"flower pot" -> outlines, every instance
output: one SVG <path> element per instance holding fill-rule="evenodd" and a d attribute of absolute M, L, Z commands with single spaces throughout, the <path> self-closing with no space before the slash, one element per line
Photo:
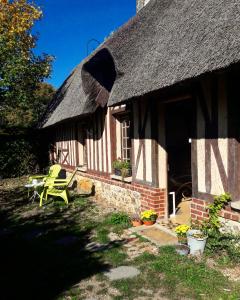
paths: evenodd
<path fill-rule="evenodd" d="M 187 245 L 187 237 L 183 236 L 178 236 L 178 243 L 183 245 Z"/>
<path fill-rule="evenodd" d="M 180 255 L 184 255 L 184 256 L 188 255 L 190 249 L 189 248 L 187 245 L 179 244 L 175 246 L 176 252 Z"/>
<path fill-rule="evenodd" d="M 147 220 L 143 220 L 144 225 L 149 226 L 153 225 L 156 221 Z"/>
<path fill-rule="evenodd" d="M 114 169 L 114 174 L 118 176 L 121 176 L 121 170 L 119 169 Z"/>
<path fill-rule="evenodd" d="M 114 169 L 114 174 L 118 176 L 122 176 L 122 172 L 121 169 Z M 128 169 L 126 170 L 124 175 L 126 176 L 124 177 L 130 177 L 132 174 L 132 170 L 130 169 Z"/>
<path fill-rule="evenodd" d="M 203 237 L 196 237 L 192 236 L 195 234 L 199 234 L 203 233 L 199 230 L 189 230 L 187 233 L 187 237 L 188 245 L 190 248 L 190 254 L 192 255 L 196 255 L 201 254 L 204 252 L 205 244 L 206 246 L 207 236 Z"/>
<path fill-rule="evenodd" d="M 132 220 L 132 223 L 133 227 L 137 227 L 142 225 L 142 221 L 140 220 Z"/>

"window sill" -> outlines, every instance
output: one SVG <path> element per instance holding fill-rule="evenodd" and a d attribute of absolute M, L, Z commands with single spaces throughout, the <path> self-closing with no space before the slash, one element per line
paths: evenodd
<path fill-rule="evenodd" d="M 239 211 L 240 209 L 240 201 L 235 201 L 230 203 L 232 209 L 237 210 Z"/>
<path fill-rule="evenodd" d="M 87 171 L 87 167 L 85 166 L 81 166 L 77 167 L 77 169 L 78 171 L 86 173 Z"/>
<path fill-rule="evenodd" d="M 132 177 L 126 177 L 123 179 L 122 180 L 122 176 L 118 176 L 118 175 L 113 174 L 109 177 L 112 177 L 110 178 L 118 181 L 126 182 L 127 183 L 131 183 L 132 181 Z"/>

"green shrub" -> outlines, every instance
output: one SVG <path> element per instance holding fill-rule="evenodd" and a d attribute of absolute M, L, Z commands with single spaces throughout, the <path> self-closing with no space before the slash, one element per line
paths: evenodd
<path fill-rule="evenodd" d="M 224 208 L 231 199 L 231 195 L 229 193 L 225 193 L 218 196 L 215 196 L 214 199 L 213 203 L 208 205 L 209 218 L 205 224 L 204 224 L 207 230 L 210 231 L 217 231 L 220 229 L 221 225 L 221 223 L 219 219 L 219 215 L 220 211 Z"/>
<path fill-rule="evenodd" d="M 228 234 L 222 234 L 221 232 L 217 231 L 210 231 L 209 234 L 206 246 L 206 253 L 212 255 L 216 255 L 228 257 L 230 261 L 235 262 L 240 262 L 240 236 Z"/>
<path fill-rule="evenodd" d="M 128 215 L 124 213 L 120 212 L 121 213 L 114 213 L 108 216 L 107 219 L 107 223 L 113 225 L 128 225 L 130 223 L 130 219 Z"/>
<path fill-rule="evenodd" d="M 48 148 L 48 143 L 42 139 L 41 135 L 40 135 L 35 132 L 26 132 L 22 134 L 10 134 L 0 135 L 1 144 L 0 151 L 0 177 L 5 178 L 23 176 L 21 175 L 33 174 L 37 172 L 43 172 L 47 167 L 49 163 Z"/>

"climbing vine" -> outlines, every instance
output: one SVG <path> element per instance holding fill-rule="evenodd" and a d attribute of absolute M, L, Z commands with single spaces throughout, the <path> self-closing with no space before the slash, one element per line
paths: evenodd
<path fill-rule="evenodd" d="M 206 229 L 211 230 L 219 231 L 219 229 L 221 226 L 220 220 L 219 219 L 219 215 L 220 211 L 224 208 L 231 199 L 231 195 L 229 193 L 225 193 L 218 196 L 215 196 L 214 199 L 213 203 L 207 206 L 209 213 L 209 217 L 208 221 L 205 222 Z"/>

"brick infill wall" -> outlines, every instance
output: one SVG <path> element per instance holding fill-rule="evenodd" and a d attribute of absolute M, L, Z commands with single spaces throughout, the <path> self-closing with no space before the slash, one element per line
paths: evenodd
<path fill-rule="evenodd" d="M 108 185 L 117 187 L 139 193 L 140 197 L 141 207 L 140 206 L 141 211 L 149 209 L 152 209 L 157 212 L 160 218 L 164 217 L 165 213 L 165 208 L 166 190 L 145 185 L 133 182 L 131 183 L 124 182 L 112 179 L 111 179 L 109 175 L 103 175 L 95 174 L 88 172 L 84 173 L 80 171 L 76 172 L 83 177 L 102 182 L 108 184 Z M 64 167 L 67 171 L 72 172 L 72 169 L 68 169 Z"/>
<path fill-rule="evenodd" d="M 207 207 L 209 204 L 209 202 L 207 201 L 194 198 L 192 199 L 191 208 L 191 216 L 192 220 L 203 221 L 204 219 L 208 218 L 208 211 Z M 240 220 L 240 214 L 237 212 L 232 210 L 229 204 L 221 211 L 220 216 L 226 219 L 239 222 Z"/>

